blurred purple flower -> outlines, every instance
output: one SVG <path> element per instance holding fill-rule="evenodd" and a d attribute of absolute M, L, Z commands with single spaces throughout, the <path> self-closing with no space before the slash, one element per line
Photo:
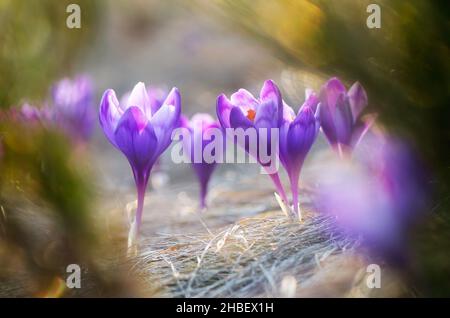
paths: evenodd
<path fill-rule="evenodd" d="M 271 149 L 270 140 L 270 132 L 271 128 L 279 128 L 283 122 L 283 104 L 281 94 L 276 84 L 271 80 L 266 80 L 261 90 L 259 99 L 256 99 L 251 93 L 244 89 L 240 89 L 231 95 L 230 100 L 223 94 L 218 97 L 217 102 L 217 115 L 221 125 L 224 129 L 231 128 L 235 129 L 240 128 L 245 130 L 249 128 L 255 128 L 258 140 L 258 148 L 262 137 L 267 143 L 267 149 Z M 278 172 L 267 171 L 281 197 L 286 203 L 288 202 L 286 194 L 280 180 Z M 261 164 L 266 169 L 265 165 L 261 163 L 258 149 L 256 153 L 251 153 L 249 144 L 240 145 Z M 260 128 L 266 129 L 267 135 L 260 135 Z"/>
<path fill-rule="evenodd" d="M 319 112 L 317 96 L 311 91 L 307 90 L 306 95 L 306 99 L 304 103 L 300 108 L 296 116 L 291 107 L 284 103 L 283 118 L 283 123 L 280 130 L 280 159 L 289 177 L 292 195 L 293 210 L 297 217 L 301 219 L 301 212 L 299 208 L 298 197 L 298 185 L 300 172 L 307 154 L 311 148 L 317 136 L 320 127 L 319 120 Z"/>
<path fill-rule="evenodd" d="M 108 140 L 126 156 L 131 166 L 136 184 L 138 199 L 138 204 L 134 226 L 138 235 L 142 217 L 144 198 L 150 172 L 155 162 L 162 153 L 167 149 L 171 142 L 171 135 L 179 120 L 181 109 L 181 97 L 177 88 L 173 88 L 157 111 L 155 112 L 144 84 L 140 82 L 134 88 L 126 101 L 119 103 L 113 90 L 109 89 L 105 92 L 101 100 L 99 118 L 101 126 Z"/>
<path fill-rule="evenodd" d="M 203 153 L 206 146 L 214 141 L 213 129 L 220 131 L 221 127 L 219 122 L 213 119 L 209 114 L 200 113 L 193 116 L 190 121 L 186 117 L 182 116 L 181 127 L 185 128 L 189 130 L 190 136 L 187 140 L 183 139 L 184 146 L 187 150 L 192 167 L 198 178 L 200 186 L 200 205 L 201 209 L 206 208 L 206 199 L 209 181 L 212 174 L 216 167 L 217 162 L 207 162 L 202 154 L 201 159 L 197 163 L 195 156 L 195 147 L 199 147 L 199 152 Z"/>
<path fill-rule="evenodd" d="M 51 109 L 47 106 L 46 106 L 39 108 L 35 106 L 26 103 L 21 106 L 19 114 L 21 119 L 27 122 L 32 123 L 36 123 L 38 122 L 43 124 L 47 124 L 51 122 L 52 117 L 52 113 Z"/>
<path fill-rule="evenodd" d="M 93 106 L 93 84 L 89 77 L 85 76 L 78 76 L 73 79 L 65 78 L 56 83 L 53 87 L 51 92 L 53 106 L 52 111 L 53 121 L 65 131 L 77 142 L 84 142 L 88 140 L 92 133 L 95 121 L 95 112 Z"/>
<path fill-rule="evenodd" d="M 340 227 L 348 234 L 361 237 L 371 253 L 375 256 L 381 256 L 394 264 L 404 264 L 408 257 L 408 231 L 417 221 L 421 214 L 426 209 L 429 190 L 426 185 L 427 180 L 424 168 L 417 156 L 406 144 L 391 138 L 376 136 L 371 136 L 368 146 L 369 151 L 358 154 L 358 161 L 354 160 L 350 161 L 344 160 L 334 165 L 328 165 L 319 178 L 321 184 L 316 204 L 322 212 L 327 213 L 335 217 Z"/>
<path fill-rule="evenodd" d="M 319 96 L 320 104 L 320 118 L 322 130 L 327 138 L 333 149 L 342 157 L 346 154 L 351 153 L 352 149 L 357 146 L 374 121 L 375 115 L 365 119 L 361 119 L 361 113 L 367 105 L 368 101 L 367 95 L 364 89 L 358 82 L 354 83 L 348 92 L 342 82 L 337 78 L 330 78 L 321 89 Z"/>
<path fill-rule="evenodd" d="M 27 103 L 23 105 L 22 106 L 20 112 L 21 115 L 23 119 L 30 122 L 39 121 L 41 117 L 41 114 L 40 109 Z"/>

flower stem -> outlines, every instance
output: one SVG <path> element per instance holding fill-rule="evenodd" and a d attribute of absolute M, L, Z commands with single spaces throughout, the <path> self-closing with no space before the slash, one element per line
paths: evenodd
<path fill-rule="evenodd" d="M 207 190 L 208 186 L 208 182 L 200 182 L 200 199 L 199 197 L 200 203 L 200 208 L 202 211 L 207 208 L 206 202 Z"/>
<path fill-rule="evenodd" d="M 142 221 L 143 208 L 145 195 L 145 191 L 146 187 L 141 184 L 139 185 L 137 185 L 137 209 L 136 214 L 135 221 L 137 225 L 137 232 L 139 233 Z"/>
<path fill-rule="evenodd" d="M 289 176 L 292 195 L 292 199 L 293 209 L 295 214 L 301 222 L 302 218 L 301 211 L 299 205 L 299 187 L 298 183 L 299 183 L 300 170 L 296 171 L 292 171 Z"/>
<path fill-rule="evenodd" d="M 285 191 L 281 183 L 281 181 L 278 173 L 272 173 L 274 174 L 269 174 L 275 186 L 276 190 L 282 199 L 286 204 L 289 202 Z"/>
<path fill-rule="evenodd" d="M 135 216 L 135 220 L 134 220 L 136 228 L 136 237 L 140 236 L 139 235 L 141 225 L 142 221 L 143 209 L 146 189 L 148 182 L 148 177 L 150 173 L 143 173 L 135 170 L 134 174 L 137 193 L 137 208 Z"/>

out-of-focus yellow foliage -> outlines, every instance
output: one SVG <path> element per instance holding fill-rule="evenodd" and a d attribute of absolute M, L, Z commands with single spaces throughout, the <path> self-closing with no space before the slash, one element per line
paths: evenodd
<path fill-rule="evenodd" d="M 295 55 L 311 64 L 316 64 L 321 62 L 317 57 L 319 55 L 312 55 L 307 53 L 319 49 L 319 43 L 317 40 L 320 35 L 320 27 L 325 17 L 320 8 L 313 3 L 307 0 L 283 0 L 279 1 L 253 1 L 252 5 L 254 9 L 254 13 L 241 20 L 248 28 L 259 29 L 264 36 L 269 37 L 277 42 L 287 51 L 291 54 Z M 239 2 L 243 3 L 243 1 L 237 1 L 232 4 L 239 7 Z"/>
<path fill-rule="evenodd" d="M 67 6 L 74 2 L 69 0 L 42 0 L 38 1 L 20 0 L 0 0 L 0 108 L 5 108 L 17 103 L 24 97 L 37 100 L 46 94 L 49 84 L 57 77 L 63 73 L 67 74 L 73 64 L 75 56 L 88 41 L 98 20 L 97 11 L 98 1 L 80 0 L 75 2 L 81 7 L 81 29 L 69 29 L 66 25 L 66 20 L 69 14 L 66 10 Z"/>

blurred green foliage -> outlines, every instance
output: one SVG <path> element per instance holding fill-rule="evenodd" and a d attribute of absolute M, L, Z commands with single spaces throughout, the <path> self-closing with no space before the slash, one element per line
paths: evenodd
<path fill-rule="evenodd" d="M 94 221 L 96 217 L 94 211 L 95 199 L 89 177 L 90 170 L 85 161 L 85 156 L 73 147 L 65 135 L 38 123 L 22 122 L 13 118 L 0 122 L 1 153 L 0 158 L 0 261 L 0 296 L 29 296 L 50 297 L 73 296 L 108 296 L 129 295 L 130 289 L 126 284 L 119 269 L 113 270 L 114 264 L 102 269 L 101 262 L 102 257 L 109 257 L 112 250 L 109 242 L 102 242 L 103 224 Z M 83 271 L 82 275 L 84 288 L 80 290 L 69 290 L 65 288 L 66 268 L 70 264 L 79 264 Z"/>
<path fill-rule="evenodd" d="M 101 247 L 99 233 L 102 229 L 101 224 L 95 226 L 93 208 L 95 200 L 88 175 L 89 168 L 86 161 L 86 156 L 59 131 L 37 121 L 24 121 L 14 109 L 7 109 L 20 103 L 23 98 L 33 101 L 41 101 L 48 93 L 50 85 L 56 78 L 69 75 L 80 54 L 94 37 L 98 23 L 100 1 L 80 0 L 0 0 L 0 122 L 0 286 L 0 296 L 45 296 L 55 297 L 76 295 L 77 290 L 65 291 L 66 265 L 75 263 L 80 265 L 89 279 L 83 282 L 92 285 L 81 296 L 117 295 L 126 291 L 121 284 L 120 274 L 107 278 L 96 262 L 100 252 L 107 254 Z M 68 14 L 65 9 L 71 2 L 81 6 L 81 29 L 70 29 L 65 25 Z"/>
<path fill-rule="evenodd" d="M 43 128 L 37 124 L 33 125 L 10 121 L 0 123 L 0 130 L 2 138 L 2 157 L 0 163 L 1 178 L 0 183 L 0 205 L 3 213 L 0 219 L 2 243 L 0 247 L 0 255 L 7 250 L 16 250 L 15 255 L 23 255 L 23 259 L 17 262 L 24 261 L 32 278 L 37 280 L 36 290 L 44 290 L 67 264 L 87 262 L 95 242 L 90 220 L 92 216 L 90 188 L 80 172 L 78 166 L 73 164 L 72 154 L 66 139 L 58 133 Z M 56 241 L 57 249 L 50 251 L 51 257 L 45 257 L 50 243 Z M 46 231 L 52 232 L 51 242 L 46 241 Z M 8 270 L 7 264 L 2 264 L 2 270 Z"/>
<path fill-rule="evenodd" d="M 0 0 L 0 108 L 6 108 L 18 103 L 25 97 L 34 100 L 40 100 L 47 94 L 50 83 L 63 74 L 69 73 L 77 55 L 87 43 L 91 40 L 98 22 L 98 8 L 100 1 L 80 0 L 42 0 L 38 1 L 32 0 Z M 66 11 L 67 5 L 77 3 L 81 8 L 81 29 L 69 29 L 66 25 L 66 20 L 69 15 Z"/>

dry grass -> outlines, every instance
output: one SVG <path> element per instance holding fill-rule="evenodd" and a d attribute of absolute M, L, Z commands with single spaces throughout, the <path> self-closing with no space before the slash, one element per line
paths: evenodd
<path fill-rule="evenodd" d="M 341 255 L 354 249 L 357 243 L 342 236 L 334 228 L 333 219 L 309 214 L 302 223 L 289 221 L 280 211 L 269 211 L 254 217 L 242 219 L 236 223 L 214 232 L 206 230 L 200 234 L 164 235 L 152 239 L 148 239 L 141 243 L 139 256 L 133 259 L 133 272 L 150 286 L 156 287 L 159 296 L 176 297 L 268 297 L 295 296 L 297 283 L 307 282 L 330 256 Z M 288 282 L 294 278 L 294 286 Z"/>

